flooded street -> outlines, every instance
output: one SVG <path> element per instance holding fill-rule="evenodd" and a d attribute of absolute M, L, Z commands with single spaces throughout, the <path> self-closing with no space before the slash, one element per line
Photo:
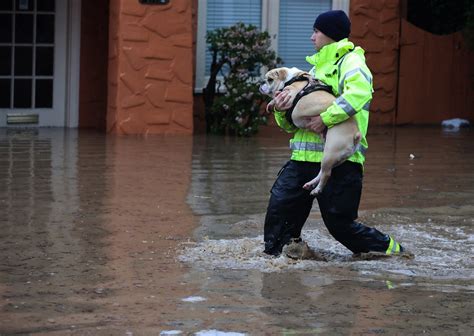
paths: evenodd
<path fill-rule="evenodd" d="M 85 131 L 48 129 L 32 130 L 0 129 L 0 335 L 409 335 L 471 335 L 473 327 L 474 291 L 474 130 L 448 132 L 435 128 L 372 128 L 368 136 L 369 145 L 359 220 L 393 236 L 415 255 L 415 259 L 393 258 L 370 260 L 355 259 L 348 250 L 331 238 L 322 222 L 316 201 L 302 236 L 311 247 L 327 256 L 328 262 L 309 260 L 297 261 L 284 257 L 270 258 L 263 255 L 263 224 L 270 189 L 280 168 L 289 159 L 288 136 L 284 134 L 249 139 L 196 136 L 173 136 L 123 137 Z"/>

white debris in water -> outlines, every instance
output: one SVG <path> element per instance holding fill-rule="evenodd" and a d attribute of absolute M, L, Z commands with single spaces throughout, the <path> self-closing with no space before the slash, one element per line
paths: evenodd
<path fill-rule="evenodd" d="M 179 335 L 182 334 L 182 331 L 178 330 L 165 330 L 160 332 L 160 336 Z"/>
<path fill-rule="evenodd" d="M 215 330 L 204 330 L 196 333 L 194 334 L 197 336 L 243 336 L 247 335 L 247 334 L 235 332 L 226 332 Z"/>
<path fill-rule="evenodd" d="M 470 125 L 469 121 L 464 119 L 456 118 L 452 119 L 450 119 L 442 121 L 442 127 L 447 128 L 453 130 L 459 130 L 459 128 L 464 127 L 469 127 Z"/>
<path fill-rule="evenodd" d="M 183 298 L 182 301 L 185 302 L 199 302 L 206 301 L 207 299 L 203 297 L 199 296 L 189 296 L 191 297 Z"/>

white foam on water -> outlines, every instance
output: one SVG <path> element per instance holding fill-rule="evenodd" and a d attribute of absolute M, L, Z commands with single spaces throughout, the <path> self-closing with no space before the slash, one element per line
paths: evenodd
<path fill-rule="evenodd" d="M 457 130 L 462 127 L 468 127 L 470 126 L 470 122 L 468 120 L 459 118 L 452 118 L 454 119 L 443 120 L 441 124 L 443 128 L 445 128 Z"/>
<path fill-rule="evenodd" d="M 198 296 L 189 296 L 191 297 L 183 298 L 182 301 L 185 302 L 202 302 L 207 300 L 206 298 Z"/>
<path fill-rule="evenodd" d="M 179 258 L 181 261 L 191 263 L 207 269 L 234 269 L 238 270 L 255 269 L 265 272 L 285 271 L 294 269 L 315 270 L 336 266 L 358 271 L 362 275 L 376 278 L 390 273 L 393 277 L 410 278 L 426 278 L 430 280 L 446 282 L 455 279 L 465 289 L 474 290 L 474 286 L 470 285 L 474 274 L 473 241 L 472 234 L 465 232 L 470 230 L 457 227 L 436 225 L 432 223 L 392 225 L 388 228 L 383 227 L 381 231 L 389 231 L 407 249 L 416 255 L 414 260 L 400 257 L 386 258 L 374 260 L 362 260 L 354 259 L 350 251 L 333 239 L 324 228 L 303 231 L 303 238 L 311 248 L 323 253 L 327 258 L 329 262 L 309 260 L 296 261 L 282 255 L 276 258 L 268 256 L 262 252 L 264 248 L 262 236 L 252 238 L 207 240 L 198 243 L 194 246 L 185 248 Z"/>
<path fill-rule="evenodd" d="M 205 330 L 195 333 L 196 336 L 246 336 L 247 334 L 235 332 L 226 332 L 215 330 Z"/>
<path fill-rule="evenodd" d="M 177 335 L 181 335 L 183 332 L 180 330 L 165 330 L 160 332 L 160 336 L 164 336 Z"/>

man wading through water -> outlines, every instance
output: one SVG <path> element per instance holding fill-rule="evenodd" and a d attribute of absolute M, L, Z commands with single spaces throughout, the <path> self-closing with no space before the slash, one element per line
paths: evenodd
<path fill-rule="evenodd" d="M 282 252 L 283 246 L 291 242 L 301 242 L 301 229 L 309 215 L 314 199 L 309 190 L 302 189 L 304 184 L 316 177 L 320 169 L 323 151 L 323 142 L 320 136 L 326 128 L 345 121 L 352 116 L 356 119 L 362 137 L 358 150 L 346 161 L 332 170 L 332 174 L 327 184 L 317 199 L 324 223 L 332 236 L 355 254 L 365 252 L 381 252 L 389 255 L 403 253 L 403 247 L 391 237 L 356 221 L 362 188 L 363 166 L 368 145 L 366 138 L 369 116 L 369 104 L 372 98 L 372 75 L 365 62 L 364 50 L 348 40 L 350 32 L 350 20 L 343 11 L 334 10 L 320 14 L 315 21 L 311 38 L 317 53 L 305 59 L 314 67 L 310 71 L 311 75 L 330 86 L 334 95 L 337 99 L 319 116 L 311 118 L 309 129 L 298 129 L 285 117 L 285 113 L 292 105 L 289 96 L 283 91 L 274 97 L 274 115 L 277 123 L 284 131 L 295 134 L 290 141 L 292 152 L 291 160 L 282 167 L 272 188 L 264 226 L 265 253 L 276 256 Z"/>

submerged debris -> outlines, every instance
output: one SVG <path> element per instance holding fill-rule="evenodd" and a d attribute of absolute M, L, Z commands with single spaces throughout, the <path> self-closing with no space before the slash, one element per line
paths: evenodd
<path fill-rule="evenodd" d="M 199 302 L 206 301 L 207 299 L 203 297 L 199 296 L 189 296 L 191 297 L 184 298 L 180 301 L 187 302 Z"/>
<path fill-rule="evenodd" d="M 454 118 L 454 119 L 445 120 L 441 123 L 443 128 L 446 128 L 452 130 L 458 130 L 463 127 L 468 127 L 470 126 L 470 122 L 467 120 L 458 118 Z"/>

